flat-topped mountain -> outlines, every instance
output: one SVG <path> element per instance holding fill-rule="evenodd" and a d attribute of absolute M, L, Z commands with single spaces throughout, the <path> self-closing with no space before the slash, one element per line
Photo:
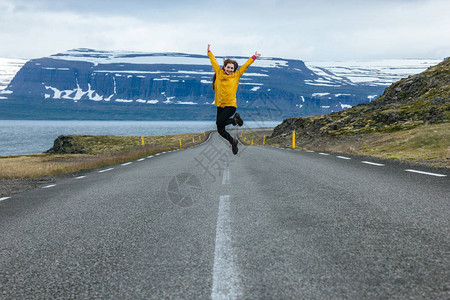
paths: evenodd
<path fill-rule="evenodd" d="M 207 56 L 181 53 L 145 53 L 121 51 L 101 51 L 82 48 L 28 61 L 19 71 L 2 94 L 0 117 L 7 119 L 110 119 L 153 120 L 189 120 L 214 118 L 215 112 L 212 104 L 214 97 L 211 82 L 213 71 Z M 344 63 L 332 66 L 328 69 L 322 65 L 306 64 L 300 60 L 263 57 L 250 66 L 242 78 L 237 95 L 238 107 L 248 120 L 281 120 L 285 118 L 335 112 L 372 100 L 381 94 L 390 79 L 387 74 L 405 74 L 404 70 L 398 69 L 382 72 L 379 64 L 369 70 L 360 64 L 354 67 L 354 71 Z M 241 66 L 249 57 L 233 57 Z M 217 58 L 220 64 L 223 58 L 217 54 Z M 378 78 L 373 74 L 380 74 Z"/>

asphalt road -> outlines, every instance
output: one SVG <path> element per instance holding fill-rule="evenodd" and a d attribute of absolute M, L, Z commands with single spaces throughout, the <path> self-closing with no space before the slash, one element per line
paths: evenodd
<path fill-rule="evenodd" d="M 240 147 L 240 154 L 233 156 L 230 148 L 215 132 L 206 143 L 191 149 L 167 153 L 98 170 L 6 198 L 0 198 L 0 299 L 7 299 L 263 299 L 450 299 L 450 235 L 449 220 L 450 196 L 449 172 L 420 169 L 409 169 L 390 161 L 363 160 L 357 157 L 265 147 Z"/>

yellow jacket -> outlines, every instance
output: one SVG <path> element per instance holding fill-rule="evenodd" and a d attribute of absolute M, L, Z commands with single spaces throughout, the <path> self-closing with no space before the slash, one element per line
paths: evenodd
<path fill-rule="evenodd" d="M 216 75 L 216 80 L 214 85 L 215 95 L 215 100 L 214 105 L 218 107 L 222 107 L 229 106 L 237 107 L 236 100 L 236 93 L 238 88 L 239 80 L 242 75 L 253 62 L 255 61 L 256 57 L 254 56 L 248 59 L 246 63 L 243 65 L 236 71 L 229 75 L 225 74 L 224 70 L 220 68 L 220 67 L 211 51 L 207 53 L 211 63 Z"/>

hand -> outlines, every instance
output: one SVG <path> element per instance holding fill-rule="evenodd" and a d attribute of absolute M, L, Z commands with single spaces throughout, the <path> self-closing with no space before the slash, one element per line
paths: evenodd
<path fill-rule="evenodd" d="M 256 51 L 255 53 L 255 57 L 258 58 L 262 57 L 261 56 L 261 54 Z"/>
<path fill-rule="evenodd" d="M 210 52 L 210 46 L 212 45 L 208 44 L 207 51 L 208 52 Z"/>

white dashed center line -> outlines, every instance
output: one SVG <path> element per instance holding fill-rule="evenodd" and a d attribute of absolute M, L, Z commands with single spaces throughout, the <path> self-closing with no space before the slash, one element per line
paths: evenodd
<path fill-rule="evenodd" d="M 52 184 L 50 185 L 49 185 L 42 187 L 43 189 L 50 188 L 56 186 L 56 184 Z"/>
<path fill-rule="evenodd" d="M 362 163 L 376 166 L 384 166 L 386 165 L 382 164 L 366 161 L 362 161 Z"/>
<path fill-rule="evenodd" d="M 132 162 L 128 162 L 120 165 L 125 166 L 132 164 Z"/>
<path fill-rule="evenodd" d="M 427 172 L 415 170 L 409 169 L 408 169 L 404 171 L 415 173 L 426 175 L 434 176 L 439 177 L 445 177 L 448 175 L 433 173 Z"/>
<path fill-rule="evenodd" d="M 142 158 L 137 160 L 138 162 L 146 160 L 144 159 L 146 158 Z"/>
<path fill-rule="evenodd" d="M 79 176 L 74 179 L 81 179 L 87 177 L 85 176 Z"/>
<path fill-rule="evenodd" d="M 351 158 L 342 156 L 337 156 L 337 158 L 348 160 L 351 160 Z"/>
<path fill-rule="evenodd" d="M 2 197 L 1 199 L 0 197 L 0 201 L 6 200 L 12 198 L 10 197 Z"/>
<path fill-rule="evenodd" d="M 220 299 L 241 299 L 241 293 L 239 285 L 239 278 L 237 272 L 236 263 L 231 242 L 232 240 L 231 223 L 230 212 L 229 195 L 221 196 L 220 197 L 219 209 L 217 222 L 213 274 L 213 283 L 211 297 L 213 300 Z"/>
<path fill-rule="evenodd" d="M 99 173 L 101 173 L 113 170 L 115 168 L 110 168 L 103 170 L 99 171 Z"/>
<path fill-rule="evenodd" d="M 331 154 L 326 153 L 319 153 L 317 154 L 327 156 Z"/>

